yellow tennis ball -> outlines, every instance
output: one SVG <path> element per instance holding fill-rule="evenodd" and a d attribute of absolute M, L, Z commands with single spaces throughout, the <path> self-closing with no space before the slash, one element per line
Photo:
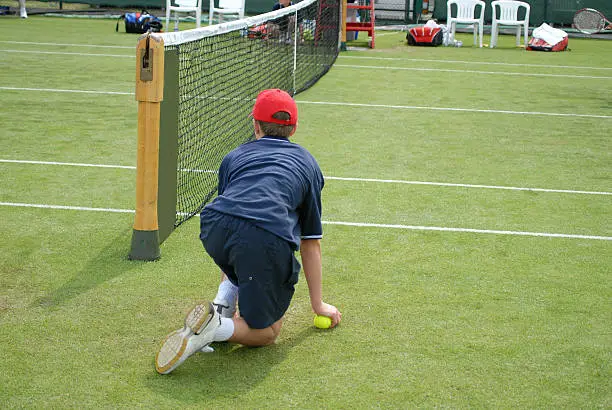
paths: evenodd
<path fill-rule="evenodd" d="M 332 321 L 330 317 L 318 315 L 315 315 L 314 320 L 314 326 L 321 329 L 326 329 L 330 327 L 332 323 Z"/>

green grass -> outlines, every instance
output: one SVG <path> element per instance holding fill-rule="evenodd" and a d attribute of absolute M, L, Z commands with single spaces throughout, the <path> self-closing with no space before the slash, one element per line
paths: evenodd
<path fill-rule="evenodd" d="M 32 9 L 41 9 L 46 10 L 47 8 L 51 12 L 60 10 L 60 0 L 52 1 L 40 1 L 28 0 L 26 7 L 28 11 Z M 94 6 L 88 4 L 67 2 L 62 2 L 61 9 L 64 10 L 95 10 Z M 17 0 L 0 0 L 0 6 L 8 6 L 14 8 L 18 11 L 19 9 L 19 5 Z"/>
<path fill-rule="evenodd" d="M 0 362 L 0 398 L 6 408 L 511 408 L 611 408 L 612 242 L 603 240 L 324 225 L 324 298 L 343 310 L 343 323 L 331 331 L 313 327 L 305 281 L 302 277 L 277 345 L 256 349 L 219 345 L 216 353 L 195 355 L 168 377 L 155 374 L 152 358 L 165 335 L 176 328 L 194 301 L 214 296 L 219 274 L 199 242 L 197 217 L 182 225 L 162 246 L 162 259 L 154 263 L 127 261 L 134 214 L 109 211 L 135 208 L 135 171 L 130 169 L 5 162 L 11 160 L 127 166 L 136 165 L 136 102 L 133 95 L 136 36 L 114 32 L 114 20 L 65 19 L 34 16 L 26 20 L 0 16 L 0 103 L 2 119 L 0 130 L 0 202 L 104 208 L 99 211 L 0 206 Z M 513 37 L 502 37 L 497 50 L 472 48 L 470 36 L 462 34 L 463 48 L 418 48 L 405 45 L 405 33 L 385 33 L 376 39 L 376 50 L 342 52 L 335 66 L 314 87 L 297 96 L 301 118 L 295 140 L 316 155 L 326 176 L 566 190 L 612 192 L 611 126 L 612 42 L 570 38 L 570 52 L 533 54 L 513 47 Z M 608 236 L 612 236 L 610 195 L 336 180 L 328 177 L 323 198 L 325 221 Z M 601 116 L 593 117 L 511 114 L 500 110 Z M 418 106 L 496 111 L 467 112 L 408 108 Z M 112 95 L 62 92 L 58 90 L 82 90 L 125 93 Z M 501 73 L 574 75 L 583 77 L 520 76 Z M 415 67 L 454 71 L 416 71 Z M 341 105 L 319 105 L 312 102 L 337 102 Z"/>

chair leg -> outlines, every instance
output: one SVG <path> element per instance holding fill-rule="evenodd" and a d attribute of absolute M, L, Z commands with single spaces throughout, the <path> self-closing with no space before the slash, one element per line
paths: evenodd
<path fill-rule="evenodd" d="M 477 25 L 478 24 L 474 23 L 473 28 L 473 41 L 474 45 L 477 45 Z"/>
<path fill-rule="evenodd" d="M 482 48 L 483 46 L 483 34 L 484 28 L 482 23 L 480 23 L 478 24 L 479 32 L 479 47 Z"/>
<path fill-rule="evenodd" d="M 526 49 L 528 45 L 528 22 L 526 22 L 524 28 L 524 43 Z"/>
<path fill-rule="evenodd" d="M 166 30 L 169 26 L 170 18 L 170 9 L 168 8 L 167 7 L 166 12 L 165 24 Z"/>
<path fill-rule="evenodd" d="M 200 28 L 201 26 L 201 11 L 196 11 L 196 28 Z"/>
<path fill-rule="evenodd" d="M 522 26 L 518 25 L 516 27 L 516 46 L 518 47 L 520 45 L 521 31 L 521 27 Z"/>
<path fill-rule="evenodd" d="M 176 10 L 174 14 L 175 20 L 174 31 L 179 31 L 178 27 L 179 21 L 178 11 L 177 13 Z"/>
<path fill-rule="evenodd" d="M 491 33 L 490 48 L 492 48 L 496 47 L 497 39 L 497 25 L 495 21 L 495 19 L 492 23 Z"/>

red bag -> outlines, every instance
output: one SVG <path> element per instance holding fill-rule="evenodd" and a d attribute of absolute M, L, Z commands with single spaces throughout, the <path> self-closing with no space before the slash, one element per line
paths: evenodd
<path fill-rule="evenodd" d="M 420 26 L 418 27 L 414 27 L 410 29 L 406 37 L 408 45 L 415 46 L 438 46 L 442 44 L 443 40 L 443 33 L 441 27 Z"/>
<path fill-rule="evenodd" d="M 545 23 L 542 24 L 542 25 L 534 29 L 532 33 L 532 37 L 527 45 L 526 49 L 532 51 L 563 51 L 567 49 L 568 45 L 568 37 L 567 33 L 560 29 L 554 28 Z"/>
<path fill-rule="evenodd" d="M 542 39 L 532 37 L 528 43 L 527 50 L 534 51 L 553 51 L 553 52 L 566 50 L 568 46 L 568 38 L 566 37 L 561 41 L 553 45 L 548 43 Z"/>
<path fill-rule="evenodd" d="M 267 39 L 269 35 L 266 24 L 261 24 L 263 25 L 256 26 L 247 30 L 247 37 L 250 39 Z"/>

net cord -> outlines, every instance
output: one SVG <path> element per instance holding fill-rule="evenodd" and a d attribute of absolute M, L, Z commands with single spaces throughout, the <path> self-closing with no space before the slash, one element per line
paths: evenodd
<path fill-rule="evenodd" d="M 249 17 L 243 19 L 210 26 L 176 32 L 156 33 L 152 33 L 152 36 L 162 38 L 166 47 L 196 41 L 208 37 L 219 35 L 246 28 L 260 25 L 271 20 L 294 13 L 296 16 L 298 11 L 307 7 L 316 2 L 318 0 L 304 0 L 296 4 L 285 8 L 255 16 Z"/>

